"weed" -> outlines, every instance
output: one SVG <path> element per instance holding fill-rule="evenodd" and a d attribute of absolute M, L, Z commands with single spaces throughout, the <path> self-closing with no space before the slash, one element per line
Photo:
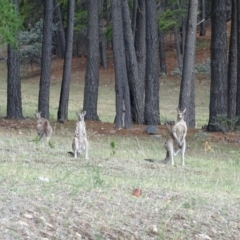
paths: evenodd
<path fill-rule="evenodd" d="M 53 149 L 55 146 L 53 142 L 51 141 L 48 142 L 49 147 Z"/>
<path fill-rule="evenodd" d="M 37 134 L 33 140 L 35 143 L 36 144 L 38 144 L 40 140 L 39 136 Z"/>
<path fill-rule="evenodd" d="M 114 156 L 116 152 L 115 147 L 115 142 L 113 141 L 110 142 L 111 150 L 112 150 L 110 155 L 113 156 Z"/>

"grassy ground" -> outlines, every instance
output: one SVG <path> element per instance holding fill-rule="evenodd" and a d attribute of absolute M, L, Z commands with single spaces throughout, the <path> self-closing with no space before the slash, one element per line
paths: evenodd
<path fill-rule="evenodd" d="M 2 239 L 240 239 L 239 221 L 240 217 L 240 173 L 239 148 L 235 146 L 230 146 L 224 143 L 212 144 L 212 150 L 208 155 L 204 154 L 202 142 L 198 140 L 188 139 L 188 149 L 186 153 L 186 167 L 181 167 L 179 157 L 175 158 L 176 166 L 145 162 L 144 158 L 152 158 L 163 159 L 165 154 L 163 147 L 164 138 L 153 136 L 146 137 L 105 135 L 91 132 L 89 137 L 90 143 L 90 160 L 82 158 L 75 160 L 67 154 L 71 146 L 72 132 L 67 129 L 62 128 L 55 131 L 52 140 L 54 147 L 50 148 L 46 142 L 35 143 L 35 131 L 26 129 L 10 130 L 1 130 L 1 144 L 0 179 L 1 183 L 0 230 Z M 139 188 L 143 191 L 140 197 L 133 196 L 132 192 L 135 188 Z M 111 141 L 115 143 L 114 153 L 110 145 Z"/>
<path fill-rule="evenodd" d="M 69 117 L 71 121 L 63 125 L 55 123 L 60 91 L 61 72 L 56 69 L 61 67 L 56 61 L 52 72 L 50 106 L 51 123 L 54 129 L 51 148 L 45 141 L 38 143 L 34 140 L 36 136 L 34 115 L 37 105 L 39 78 L 37 71 L 23 73 L 22 85 L 23 111 L 25 117 L 31 117 L 19 122 L 12 122 L 1 119 L 0 124 L 0 191 L 0 233 L 1 239 L 94 239 L 177 239 L 240 239 L 240 160 L 239 140 L 229 144 L 224 134 L 213 142 L 207 133 L 192 134 L 190 130 L 187 138 L 186 167 L 181 167 L 179 156 L 175 158 L 176 166 L 147 162 L 145 158 L 161 159 L 165 158 L 164 141 L 167 134 L 159 128 L 159 136 L 150 136 L 141 133 L 145 126 L 136 127 L 130 131 L 117 131 L 110 125 L 99 123 L 93 128 L 91 122 L 87 123 L 87 127 L 90 145 L 89 161 L 82 157 L 76 160 L 69 155 L 76 117 L 75 112 L 82 107 L 84 84 L 84 72 L 75 71 L 81 63 L 79 59 L 74 61 L 73 67 L 69 108 Z M 160 100 L 161 110 L 161 121 L 175 120 L 180 83 L 179 78 L 161 78 Z M 99 96 L 99 115 L 103 121 L 112 122 L 114 117 L 114 72 L 101 72 Z M 196 119 L 198 128 L 207 123 L 208 119 L 209 89 L 209 80 L 204 78 L 196 81 Z M 0 117 L 6 116 L 6 70 L 1 64 L 0 89 Z M 207 137 L 213 149 L 205 156 L 203 143 Z M 142 193 L 138 198 L 132 194 L 135 188 L 141 189 Z M 114 150 L 110 145 L 111 141 L 115 143 Z"/>

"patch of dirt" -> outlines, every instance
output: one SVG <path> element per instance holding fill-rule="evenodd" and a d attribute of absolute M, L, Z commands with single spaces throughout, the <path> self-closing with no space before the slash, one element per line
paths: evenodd
<path fill-rule="evenodd" d="M 87 130 L 89 134 L 93 133 L 103 135 L 127 136 L 146 137 L 149 135 L 145 130 L 147 126 L 145 125 L 138 125 L 134 124 L 131 129 L 116 129 L 115 125 L 114 123 L 110 123 L 98 121 L 86 121 Z M 188 128 L 187 139 L 194 139 L 207 140 L 210 142 L 216 142 L 232 144 L 237 145 L 235 144 L 240 144 L 240 134 L 237 132 L 220 133 L 218 132 L 207 132 L 203 129 L 192 128 Z M 19 131 L 28 129 L 29 130 L 36 130 L 36 119 L 27 118 L 23 120 L 16 120 L 0 118 L 0 127 L 3 131 L 9 129 L 15 130 Z M 55 127 L 55 131 L 64 128 L 68 129 L 74 133 L 76 121 L 67 121 L 63 124 L 64 123 L 51 122 L 51 125 Z M 169 135 L 169 131 L 165 125 L 157 126 L 157 134 L 163 137 L 167 137 Z"/>

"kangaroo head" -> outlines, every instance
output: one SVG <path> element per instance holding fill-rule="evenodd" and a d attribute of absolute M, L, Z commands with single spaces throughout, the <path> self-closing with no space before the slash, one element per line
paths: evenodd
<path fill-rule="evenodd" d="M 36 109 L 35 117 L 38 119 L 41 118 L 41 112 L 42 114 L 41 110 L 39 113 Z"/>
<path fill-rule="evenodd" d="M 179 110 L 179 108 L 177 108 L 177 120 L 184 120 L 184 115 L 186 111 L 186 108 L 182 111 Z"/>
<path fill-rule="evenodd" d="M 84 117 L 86 113 L 86 111 L 81 112 L 77 113 L 76 113 L 78 117 L 78 121 L 84 121 Z"/>

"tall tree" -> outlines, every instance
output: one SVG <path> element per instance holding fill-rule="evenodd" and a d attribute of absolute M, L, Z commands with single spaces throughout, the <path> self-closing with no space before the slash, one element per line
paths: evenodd
<path fill-rule="evenodd" d="M 139 124 L 143 124 L 144 122 L 144 110 L 143 87 L 143 82 L 139 77 L 138 70 L 138 66 L 135 49 L 134 44 L 134 40 L 131 25 L 130 13 L 128 4 L 128 0 L 122 0 L 122 9 L 123 23 L 125 46 L 125 50 L 127 69 L 129 86 L 130 90 L 131 100 L 131 109 L 133 121 Z"/>
<path fill-rule="evenodd" d="M 238 116 L 239 118 L 238 125 L 240 125 L 240 2 L 238 0 L 237 3 L 237 35 L 237 94 L 236 111 L 236 116 Z"/>
<path fill-rule="evenodd" d="M 83 109 L 87 111 L 85 119 L 90 120 L 99 120 L 97 112 L 98 93 L 99 79 L 99 25 L 98 27 L 99 21 L 99 0 L 93 0 L 88 2 L 88 20 L 87 43 L 87 66 L 85 78 L 84 98 Z"/>
<path fill-rule="evenodd" d="M 188 11 L 187 30 L 185 45 L 183 64 L 182 78 L 179 99 L 179 107 L 182 111 L 186 108 L 185 120 L 188 126 L 195 127 L 195 72 L 194 74 L 195 68 L 195 52 L 196 40 L 197 18 L 198 4 L 198 0 L 190 0 L 189 5 Z"/>
<path fill-rule="evenodd" d="M 115 83 L 116 105 L 116 115 L 115 120 L 116 128 L 123 128 L 121 127 L 130 128 L 132 125 L 131 109 L 130 102 L 130 95 L 128 83 L 126 64 L 126 59 L 125 55 L 123 27 L 122 11 L 121 0 L 112 0 L 111 3 L 112 10 L 113 34 L 113 46 L 114 56 L 115 78 Z"/>
<path fill-rule="evenodd" d="M 139 91 L 141 91 L 141 95 L 144 96 L 145 90 L 145 84 L 146 64 L 146 9 L 145 0 L 138 0 L 137 15 L 136 25 L 135 40 L 135 48 L 138 65 L 138 73 L 139 81 L 142 85 L 139 85 Z"/>
<path fill-rule="evenodd" d="M 75 0 L 68 0 L 68 4 L 67 25 L 67 29 L 66 46 L 64 60 L 63 73 L 61 90 L 59 106 L 58 111 L 58 122 L 63 122 L 68 119 L 68 107 L 69 97 L 70 85 L 71 73 L 72 59 L 73 39 L 74 22 L 74 18 Z"/>
<path fill-rule="evenodd" d="M 22 111 L 21 87 L 20 72 L 20 65 L 19 52 L 17 48 L 12 46 L 10 43 L 8 46 L 8 52 L 7 67 L 8 71 L 7 82 L 7 114 L 6 118 L 21 119 L 23 118 Z M 13 0 L 13 3 L 15 7 L 15 12 L 18 12 L 18 0 Z M 17 40 L 18 42 L 17 36 L 17 32 L 15 32 L 15 40 L 12 39 L 12 42 L 16 45 Z"/>
<path fill-rule="evenodd" d="M 144 112 L 145 124 L 152 125 L 156 125 L 160 124 L 159 98 L 159 90 L 160 86 L 159 81 L 159 46 L 158 37 L 157 22 L 156 5 L 156 1 L 151 1 L 147 0 L 145 1 L 146 7 L 146 65 L 145 100 L 145 110 Z"/>
<path fill-rule="evenodd" d="M 208 131 L 220 131 L 219 127 L 217 123 L 217 119 L 219 115 L 227 115 L 228 100 L 227 71 L 227 58 L 226 49 L 227 45 L 226 41 L 227 37 L 226 32 L 226 19 L 227 15 L 226 8 L 226 0 L 212 0 L 212 7 L 211 22 L 212 26 L 211 47 L 211 75 L 210 98 L 210 108 L 209 106 L 210 113 L 208 127 Z"/>
<path fill-rule="evenodd" d="M 160 73 L 164 75 L 167 75 L 167 67 L 165 54 L 164 45 L 164 32 L 160 29 L 158 30 L 159 42 L 159 51 L 160 67 Z"/>
<path fill-rule="evenodd" d="M 52 53 L 52 34 L 53 12 L 53 0 L 44 0 L 44 15 L 43 34 L 42 53 L 41 66 L 40 87 L 39 91 L 38 106 L 38 110 L 42 112 L 42 117 L 47 118 L 49 117 L 49 106 L 50 84 L 51 67 Z"/>
<path fill-rule="evenodd" d="M 103 11 L 104 11 L 103 6 L 101 8 L 101 10 L 99 16 L 99 41 L 100 55 L 100 63 L 106 71 L 107 68 L 108 70 L 107 53 L 107 42 L 106 37 L 104 32 Z M 102 6 L 103 4 L 103 0 L 100 0 L 101 4 Z"/>
<path fill-rule="evenodd" d="M 232 0 L 232 4 L 231 31 L 230 38 L 229 51 L 228 72 L 228 118 L 233 119 L 236 115 L 236 110 L 237 90 L 237 51 L 238 53 L 237 44 L 237 4 L 236 0 Z"/>

